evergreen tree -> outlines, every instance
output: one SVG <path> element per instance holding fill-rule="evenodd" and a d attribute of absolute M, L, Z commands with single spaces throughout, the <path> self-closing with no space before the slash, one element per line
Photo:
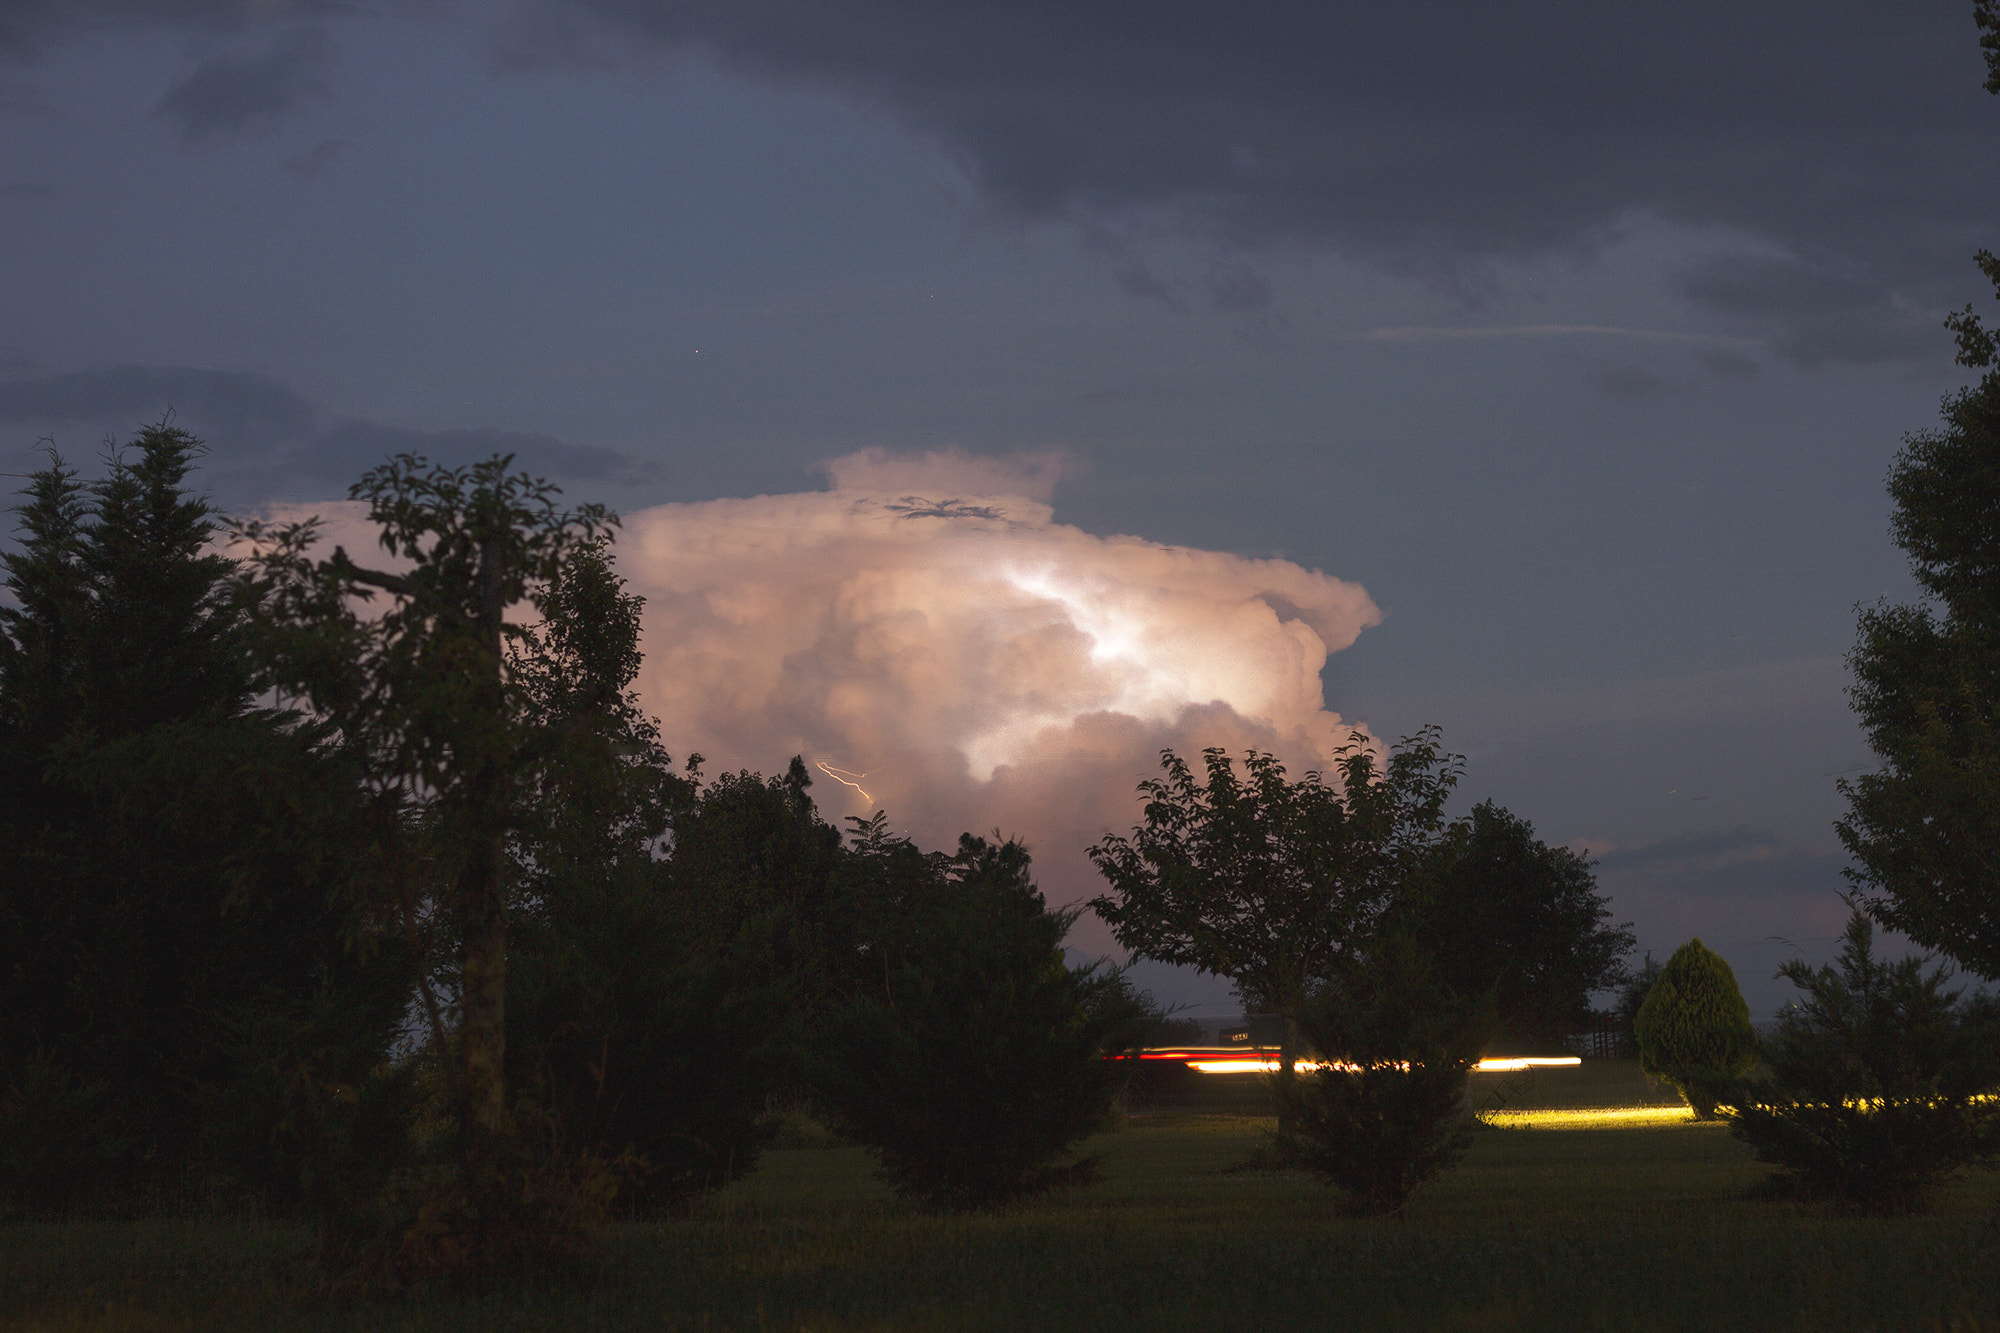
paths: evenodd
<path fill-rule="evenodd" d="M 791 1017 L 783 1001 L 797 992 L 774 972 L 765 930 L 718 906 L 731 893 L 721 873 L 704 880 L 678 857 L 713 842 L 709 812 L 751 779 L 698 790 L 696 777 L 674 773 L 630 687 L 639 665 L 639 598 L 624 591 L 605 548 L 581 549 L 556 574 L 539 603 L 544 618 L 520 639 L 513 657 L 540 714 L 573 730 L 560 762 L 538 771 L 538 795 L 516 838 L 522 880 L 510 937 L 506 1053 L 507 1083 L 546 1110 L 567 1150 L 623 1162 L 618 1202 L 627 1213 L 650 1209 L 750 1171 L 772 1129 L 766 1104 L 785 1069 Z M 788 784 L 774 784 L 792 814 Z"/>
<path fill-rule="evenodd" d="M 2000 341 L 1969 305 L 1945 320 L 1956 335 L 1959 365 L 1986 371 L 1978 383 L 1945 399 L 1941 429 L 1908 435 L 1889 472 L 1893 538 L 1908 556 L 1925 600 L 1913 605 L 1879 604 L 1861 614 L 1857 644 L 1848 656 L 1853 706 L 1882 765 L 1878 771 L 1838 783 L 1850 809 L 1835 828 L 1856 864 L 1846 871 L 1870 916 L 1990 980 L 2000 979 L 2000 902 L 1991 868 L 2000 847 L 2000 368 Z M 2000 4 L 1975 0 L 1974 11 L 1988 68 L 1987 91 L 2000 94 Z M 2000 258 L 1982 248 L 1974 260 L 2000 296 Z"/>
<path fill-rule="evenodd" d="M 1995 893 L 1990 861 L 2000 844 L 2000 658 L 2000 457 L 2000 374 L 1992 373 L 1946 402 L 1943 429 L 1910 435 L 1891 472 L 1889 486 L 1895 505 L 1892 529 L 1928 599 L 1916 605 L 1881 605 L 1862 613 L 1858 643 L 1847 659 L 1855 678 L 1850 697 L 1883 767 L 1840 784 L 1850 808 L 1836 828 L 1857 865 L 1849 870 L 1871 915 L 1923 945 L 1945 952 L 1982 977 L 2000 978 L 2000 896 Z"/>
<path fill-rule="evenodd" d="M 963 836 L 956 856 L 924 856 L 904 841 L 886 838 L 880 816 L 858 823 L 856 857 L 892 881 L 898 911 L 890 932 L 867 940 L 869 960 L 848 1003 L 833 1012 L 823 1047 L 819 1093 L 836 1122 L 876 1154 L 884 1177 L 899 1191 L 939 1208 L 975 1209 L 1095 1178 L 1095 1159 L 1075 1156 L 1076 1144 L 1103 1125 L 1128 1074 L 1118 1056 L 1135 1047 L 1147 1009 L 1116 970 L 1066 964 L 1060 944 L 1078 912 L 1049 911 L 1029 875 L 1029 858 L 1020 844 Z M 918 866 L 928 869 L 921 892 L 912 892 Z"/>
<path fill-rule="evenodd" d="M 1471 1139 L 1471 1122 L 1464 1108 L 1466 1083 L 1492 1027 L 1492 993 L 1466 995 L 1445 982 L 1409 935 L 1380 936 L 1319 987 L 1300 1011 L 1300 1028 L 1321 1063 L 1309 1072 L 1280 1071 L 1273 1084 L 1280 1106 L 1279 1147 L 1286 1158 L 1344 1191 L 1346 1211 L 1359 1217 L 1397 1213 L 1420 1185 L 1457 1162 Z"/>
<path fill-rule="evenodd" d="M 292 1089 L 355 1078 L 382 1057 L 402 1004 L 395 951 L 366 948 L 367 925 L 342 908 L 355 810 L 350 777 L 296 718 L 259 707 L 242 617 L 231 597 L 232 562 L 211 550 L 217 524 L 206 502 L 185 485 L 201 444 L 163 420 L 109 457 L 104 478 L 86 485 L 57 455 L 30 482 L 18 549 L 4 556 L 7 585 L 19 604 L 0 613 L 0 994 L 10 1020 L 0 1031 L 0 1136 L 11 1148 L 5 1186 L 18 1202 L 50 1207 L 177 1185 L 192 1171 L 230 1173 L 280 1199 L 297 1195 L 306 1146 Z"/>
<path fill-rule="evenodd" d="M 1713 1119 L 1730 1085 L 1755 1064 L 1755 1039 L 1746 1005 L 1729 964 L 1695 938 L 1676 951 L 1662 969 L 1638 1011 L 1635 1026 L 1643 1070 L 1675 1084 L 1700 1120 Z"/>
<path fill-rule="evenodd" d="M 1873 956 L 1871 923 L 1857 910 L 1846 929 L 1837 965 L 1813 969 L 1799 959 L 1786 963 L 1778 972 L 1800 989 L 1801 997 L 1780 1014 L 1775 1034 L 1760 1046 L 1766 1071 L 1731 1091 L 1733 1133 L 1755 1146 L 1759 1160 L 1776 1164 L 1791 1192 L 1810 1197 L 1833 1197 L 1864 1212 L 1891 1213 L 1920 1209 L 1935 1185 L 1966 1166 L 2000 1159 L 2000 1103 L 1990 1095 L 2000 1084 L 2000 1027 L 1991 1001 L 1969 1003 L 1947 987 L 1951 973 L 1918 956 L 1887 963 Z"/>

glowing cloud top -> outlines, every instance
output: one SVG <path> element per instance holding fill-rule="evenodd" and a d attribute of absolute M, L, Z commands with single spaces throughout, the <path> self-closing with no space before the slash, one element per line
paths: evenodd
<path fill-rule="evenodd" d="M 1160 747 L 1258 746 L 1302 767 L 1320 766 L 1350 728 L 1324 706 L 1319 675 L 1326 658 L 1381 618 L 1361 587 L 1293 564 L 1093 535 L 1053 521 L 1048 499 L 1061 465 L 1057 456 L 981 460 L 950 452 L 900 458 L 873 450 L 830 464 L 831 491 L 660 506 L 628 515 L 618 548 L 621 571 L 647 601 L 641 694 L 677 753 L 700 751 L 716 769 L 780 769 L 793 753 L 840 771 L 816 790 L 829 817 L 883 808 L 928 844 L 995 827 L 1030 840 L 1046 881 L 1081 866 L 1080 850 L 1104 829 L 1131 824 L 1133 782 L 1153 770 Z"/>

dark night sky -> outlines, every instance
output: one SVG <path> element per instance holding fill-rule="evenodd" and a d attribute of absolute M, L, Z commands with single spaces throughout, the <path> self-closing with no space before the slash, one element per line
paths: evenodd
<path fill-rule="evenodd" d="M 816 510 L 828 461 L 871 450 L 940 486 L 1033 466 L 1053 511 L 1017 531 L 1107 577 L 1154 579 L 1167 546 L 1220 554 L 1212 600 L 1277 558 L 1364 588 L 1383 617 L 1325 664 L 1325 707 L 1388 738 L 1434 721 L 1469 759 L 1466 798 L 1497 797 L 1551 840 L 1593 849 L 1617 911 L 1659 955 L 1697 932 L 1733 962 L 1756 1009 L 1783 998 L 1768 975 L 1794 949 L 1825 959 L 1842 916 L 1835 776 L 1871 763 L 1842 695 L 1856 603 L 1911 596 L 1881 487 L 1893 451 L 1963 381 L 1941 318 L 1982 293 L 1971 252 L 1995 240 L 2000 103 L 1987 95 L 1969 4 L 1268 4 L 522 0 L 518 3 L 0 2 L 0 471 L 26 471 L 41 435 L 80 457 L 172 406 L 213 448 L 203 478 L 231 508 L 337 499 L 362 468 L 400 448 L 461 462 L 502 448 L 647 529 Z M 658 547 L 627 565 L 652 598 L 704 595 Z M 1090 890 L 1072 849 L 1036 843 L 1055 898 Z M 859 659 L 800 650 L 840 692 Z M 1185 596 L 1146 613 L 1228 629 Z M 812 560 L 887 558 L 850 534 Z M 821 736 L 807 717 L 743 743 Z M 743 510 L 706 503 L 762 495 L 796 500 Z M 769 771 L 790 752 L 730 756 Z"/>

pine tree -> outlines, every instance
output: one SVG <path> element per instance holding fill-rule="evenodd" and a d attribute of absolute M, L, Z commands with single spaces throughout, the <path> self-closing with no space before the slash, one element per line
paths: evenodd
<path fill-rule="evenodd" d="M 1060 943 L 1078 913 L 1048 910 L 1030 876 L 1027 852 L 1020 844 L 963 836 L 956 856 L 924 856 L 904 841 L 884 838 L 880 819 L 859 824 L 855 856 L 903 882 L 897 920 L 875 919 L 889 930 L 865 932 L 871 961 L 852 1000 L 833 1014 L 823 1046 L 819 1092 L 836 1122 L 876 1154 L 883 1175 L 898 1191 L 938 1208 L 973 1209 L 1096 1178 L 1094 1158 L 1076 1156 L 1077 1143 L 1102 1126 L 1128 1074 L 1116 1056 L 1135 1047 L 1146 1008 L 1116 969 L 1066 964 Z M 911 893 L 908 872 L 918 865 L 929 869 L 924 890 Z"/>
<path fill-rule="evenodd" d="M 1759 1159 L 1777 1165 L 1788 1191 L 1808 1197 L 1831 1197 L 1870 1214 L 1921 1209 L 1935 1186 L 1963 1167 L 2000 1159 L 2000 1105 L 1990 1094 L 2000 1083 L 2000 1029 L 1991 1001 L 1968 1002 L 1947 986 L 1952 973 L 1917 955 L 1889 963 L 1874 957 L 1871 923 L 1857 910 L 1846 929 L 1837 965 L 1813 969 L 1798 959 L 1779 970 L 1801 993 L 1780 1015 L 1774 1035 L 1761 1045 L 1766 1072 L 1732 1090 L 1733 1133 L 1755 1146 Z"/>
<path fill-rule="evenodd" d="M 32 478 L 20 516 L 21 545 L 4 558 L 7 585 L 19 604 L 0 613 L 0 959 L 1 1136 L 12 1152 L 0 1186 L 28 1206 L 77 1206 L 95 1199 L 177 1186 L 192 1173 L 226 1173 L 282 1199 L 297 1194 L 304 1144 L 282 1127 L 297 1120 L 287 1087 L 352 1079 L 381 1057 L 402 1008 L 397 964 L 379 950 L 367 959 L 346 947 L 365 932 L 344 907 L 354 809 L 350 781 L 297 720 L 259 707 L 242 617 L 232 598 L 233 563 L 211 549 L 218 524 L 205 499 L 187 486 L 201 443 L 164 419 L 109 456 L 104 477 L 87 484 L 58 456 Z"/>

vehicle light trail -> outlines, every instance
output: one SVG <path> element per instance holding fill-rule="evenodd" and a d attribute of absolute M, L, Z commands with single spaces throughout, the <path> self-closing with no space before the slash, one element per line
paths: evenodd
<path fill-rule="evenodd" d="M 1276 1056 L 1264 1054 L 1248 1055 L 1203 1048 L 1154 1048 L 1141 1051 L 1139 1059 L 1181 1062 L 1197 1072 L 1212 1074 L 1274 1073 L 1280 1069 L 1280 1061 Z M 1519 1072 L 1537 1068 L 1573 1067 L 1582 1064 L 1579 1056 L 1559 1057 L 1496 1057 L 1483 1059 L 1472 1067 L 1473 1073 Z M 1294 1061 L 1295 1070 L 1313 1072 L 1330 1065 L 1308 1058 Z M 1338 1064 L 1331 1066 L 1356 1071 L 1359 1066 Z"/>

